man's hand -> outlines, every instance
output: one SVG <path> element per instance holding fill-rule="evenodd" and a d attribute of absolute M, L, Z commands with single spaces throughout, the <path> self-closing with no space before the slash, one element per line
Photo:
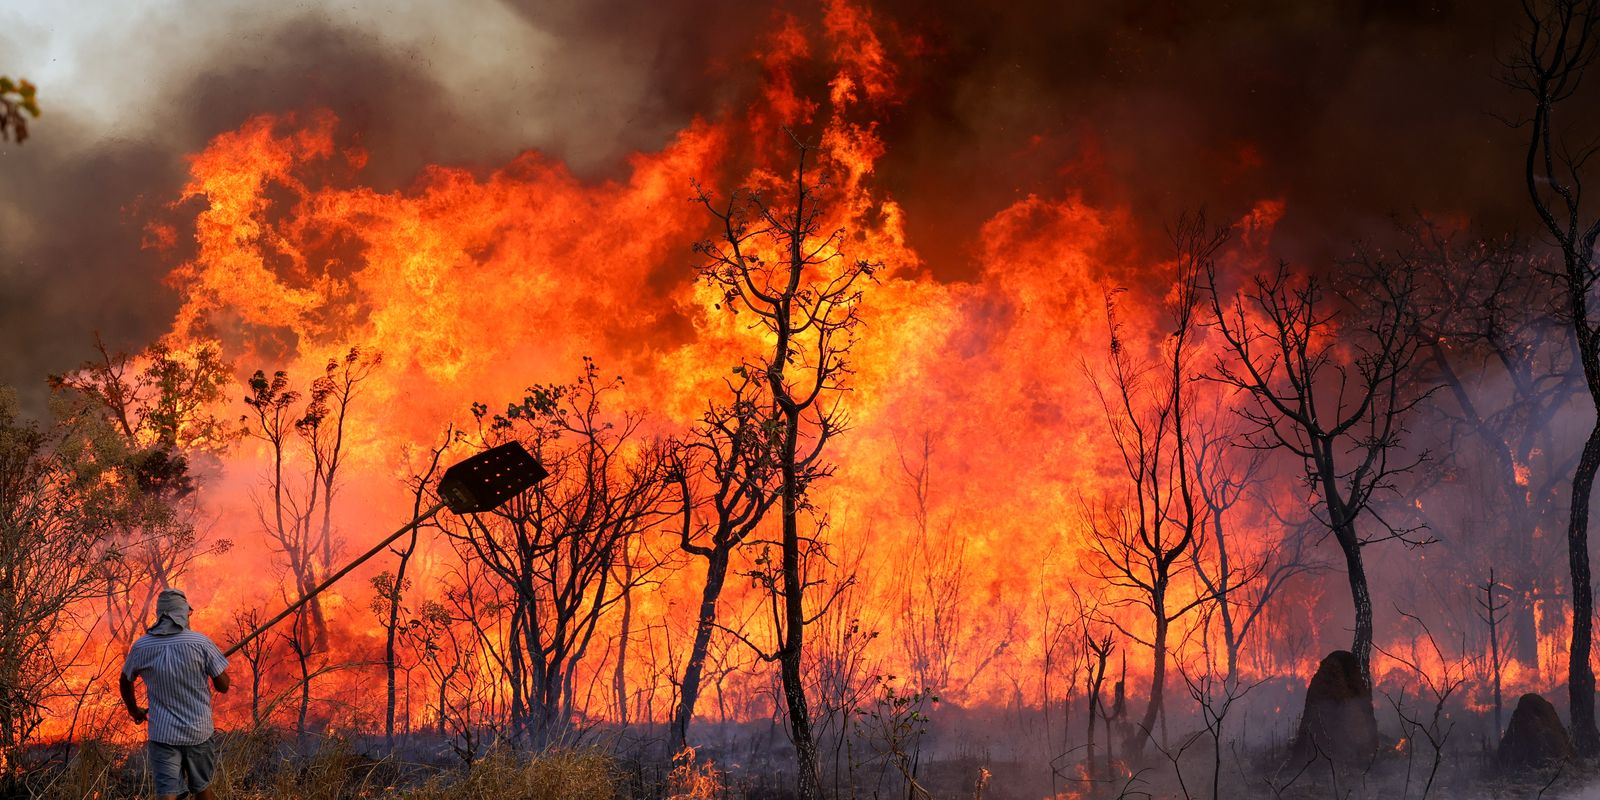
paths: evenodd
<path fill-rule="evenodd" d="M 145 724 L 148 715 L 147 709 L 140 707 L 137 703 L 132 680 L 126 675 L 122 675 L 119 680 L 120 695 L 129 714 L 136 724 Z"/>

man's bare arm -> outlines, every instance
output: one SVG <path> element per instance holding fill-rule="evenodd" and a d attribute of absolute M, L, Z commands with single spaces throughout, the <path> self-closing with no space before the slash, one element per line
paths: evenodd
<path fill-rule="evenodd" d="M 135 695 L 133 682 L 125 676 L 119 676 L 119 686 L 121 697 L 130 716 L 137 724 L 142 724 L 146 721 L 147 715 L 146 709 L 139 707 Z"/>
<path fill-rule="evenodd" d="M 212 682 L 214 687 L 218 693 L 227 693 L 231 685 L 231 682 L 226 670 L 213 677 Z"/>

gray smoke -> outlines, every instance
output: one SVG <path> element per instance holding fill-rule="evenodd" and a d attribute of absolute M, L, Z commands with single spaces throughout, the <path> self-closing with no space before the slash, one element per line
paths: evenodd
<path fill-rule="evenodd" d="M 821 10 L 797 1 L 776 8 L 724 0 L 678 3 L 487 0 L 402 9 L 235 2 L 125 5 L 82 20 L 52 3 L 8 12 L 0 34 L 1 69 L 39 81 L 46 111 L 28 144 L 0 149 L 0 384 L 18 385 L 31 410 L 42 409 L 42 376 L 70 368 L 89 355 L 94 330 L 117 348 L 137 349 L 164 330 L 177 300 L 160 279 L 183 253 L 159 257 L 140 248 L 143 223 L 174 197 L 185 178 L 184 155 L 255 114 L 329 107 L 341 116 L 341 130 L 372 154 L 363 179 L 383 189 L 404 186 L 430 161 L 489 168 L 527 147 L 546 151 L 588 179 L 620 174 L 627 152 L 658 148 L 690 120 L 747 100 L 762 77 L 750 58 L 786 12 L 815 29 Z M 1151 253 L 1164 253 L 1163 226 L 1184 208 L 1208 204 L 1217 219 L 1233 218 L 1262 197 L 1288 200 L 1277 244 L 1290 259 L 1327 263 L 1354 239 L 1387 230 L 1384 215 L 1413 208 L 1470 216 L 1502 229 L 1529 222 L 1517 178 L 1517 136 L 1489 114 L 1510 109 L 1494 57 L 1515 25 L 1515 8 L 1463 3 L 1187 3 L 987 4 L 883 0 L 873 10 L 907 96 L 876 112 L 889 149 L 876 178 L 907 208 L 910 239 L 939 279 L 972 279 L 972 243 L 983 220 L 1028 193 L 1082 193 L 1090 203 L 1131 208 Z M 799 78 L 822 97 L 828 71 L 822 65 Z"/>

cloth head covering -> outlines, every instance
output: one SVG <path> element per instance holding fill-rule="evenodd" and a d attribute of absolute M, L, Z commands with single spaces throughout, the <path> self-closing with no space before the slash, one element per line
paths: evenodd
<path fill-rule="evenodd" d="M 176 633 L 188 629 L 191 607 L 182 589 L 169 588 L 161 591 L 156 604 L 156 620 L 148 630 L 149 634 L 164 635 Z"/>

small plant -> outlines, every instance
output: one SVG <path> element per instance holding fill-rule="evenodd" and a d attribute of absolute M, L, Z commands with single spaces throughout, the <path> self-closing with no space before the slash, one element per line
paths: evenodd
<path fill-rule="evenodd" d="M 929 718 L 927 712 L 940 700 L 930 689 L 922 688 L 912 691 L 895 687 L 896 676 L 877 676 L 878 692 L 873 705 L 858 712 L 857 735 L 862 738 L 882 765 L 893 768 L 904 781 L 908 798 L 928 798 L 932 795 L 917 782 L 916 775 L 920 763 L 921 741 L 928 729 Z"/>

